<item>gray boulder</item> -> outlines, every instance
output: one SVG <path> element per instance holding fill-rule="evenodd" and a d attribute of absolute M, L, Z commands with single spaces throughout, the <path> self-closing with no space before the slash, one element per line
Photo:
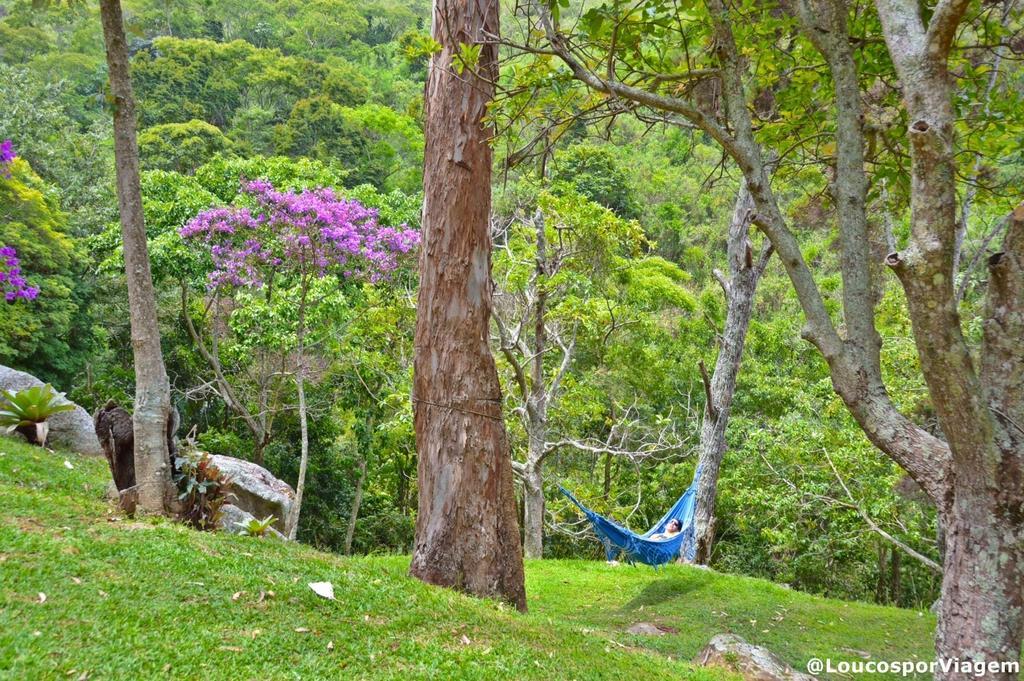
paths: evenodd
<path fill-rule="evenodd" d="M 103 456 L 103 451 L 96 436 L 92 418 L 84 409 L 77 406 L 74 410 L 59 413 L 48 419 L 49 431 L 47 446 L 64 449 L 88 456 Z M 44 383 L 30 374 L 0 365 L 0 389 L 5 390 L 18 391 L 27 388 L 43 385 Z"/>
<path fill-rule="evenodd" d="M 286 483 L 276 478 L 264 468 L 254 463 L 231 457 L 219 455 L 211 455 L 212 462 L 220 471 L 231 479 L 233 496 L 224 508 L 234 506 L 255 518 L 262 519 L 269 515 L 275 516 L 276 520 L 273 527 L 282 533 L 286 531 L 286 521 L 290 512 L 295 496 L 294 490 Z"/>
<path fill-rule="evenodd" d="M 720 634 L 715 636 L 697 657 L 694 662 L 703 666 L 714 666 L 727 669 L 739 674 L 748 681 L 815 681 L 816 677 L 796 670 L 769 650 L 749 643 L 739 636 L 732 634 Z"/>

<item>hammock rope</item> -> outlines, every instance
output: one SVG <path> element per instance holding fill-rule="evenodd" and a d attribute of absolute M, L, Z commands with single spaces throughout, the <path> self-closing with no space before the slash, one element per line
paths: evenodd
<path fill-rule="evenodd" d="M 693 560 L 696 548 L 694 538 L 694 517 L 696 492 L 701 471 L 699 466 L 690 486 L 662 518 L 649 530 L 642 534 L 637 534 L 588 508 L 564 487 L 559 486 L 559 490 L 584 513 L 592 525 L 595 532 L 604 545 L 607 559 L 612 561 L 620 551 L 624 553 L 627 561 L 632 564 L 637 561 L 656 567 L 669 562 L 681 555 L 688 560 Z M 680 520 L 682 530 L 669 539 L 651 539 L 652 535 L 663 532 L 669 521 Z"/>

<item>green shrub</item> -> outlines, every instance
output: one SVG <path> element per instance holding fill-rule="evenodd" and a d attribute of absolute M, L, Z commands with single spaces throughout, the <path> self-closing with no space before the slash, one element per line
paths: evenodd
<path fill-rule="evenodd" d="M 179 500 L 184 503 L 179 515 L 181 520 L 199 530 L 212 531 L 216 529 L 223 514 L 222 507 L 229 500 L 231 480 L 214 465 L 211 456 L 204 452 L 184 455 L 175 459 L 175 466 L 180 472 L 176 479 L 180 491 Z"/>

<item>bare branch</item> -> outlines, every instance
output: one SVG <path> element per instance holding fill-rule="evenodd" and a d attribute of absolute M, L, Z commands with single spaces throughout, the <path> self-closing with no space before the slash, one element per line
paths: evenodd
<path fill-rule="evenodd" d="M 722 272 L 718 268 L 713 269 L 712 273 L 716 280 L 722 288 L 724 295 L 727 301 L 730 299 L 731 293 L 731 288 L 730 283 Z"/>
<path fill-rule="evenodd" d="M 899 540 L 878 526 L 857 501 L 840 475 L 827 451 L 825 451 L 824 455 L 837 480 L 845 492 L 850 502 L 848 506 L 856 510 L 861 517 L 875 533 L 882 537 L 910 556 L 917 560 L 937 574 L 942 574 L 942 568 L 937 562 L 925 556 Z"/>
<path fill-rule="evenodd" d="M 839 474 L 827 452 L 825 452 L 825 457 L 837 480 L 847 495 L 848 500 L 837 499 L 830 496 L 803 491 L 797 484 L 780 473 L 763 453 L 759 455 L 775 476 L 782 482 L 796 492 L 805 497 L 855 511 L 872 531 L 883 539 L 937 574 L 942 574 L 942 568 L 937 562 L 920 553 L 879 526 L 856 500 Z"/>

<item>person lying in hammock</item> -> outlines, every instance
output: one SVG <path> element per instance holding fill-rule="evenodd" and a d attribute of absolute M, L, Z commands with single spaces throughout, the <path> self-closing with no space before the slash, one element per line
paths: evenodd
<path fill-rule="evenodd" d="M 682 529 L 681 522 L 677 519 L 672 519 L 667 524 L 663 532 L 653 534 L 647 539 L 654 540 L 662 540 L 669 539 L 679 534 Z"/>
<path fill-rule="evenodd" d="M 646 539 L 657 541 L 670 539 L 680 533 L 682 529 L 681 522 L 677 519 L 671 519 L 666 525 L 663 532 L 655 533 Z M 608 564 L 612 566 L 619 566 L 619 561 L 615 560 L 609 560 Z"/>

